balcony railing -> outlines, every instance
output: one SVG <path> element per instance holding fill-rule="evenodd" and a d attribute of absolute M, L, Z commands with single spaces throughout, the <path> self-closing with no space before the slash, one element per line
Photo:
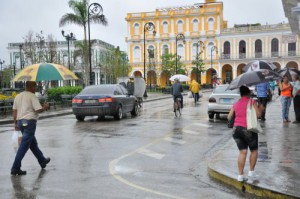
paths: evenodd
<path fill-rule="evenodd" d="M 231 55 L 229 54 L 222 54 L 220 58 L 223 59 L 230 59 L 231 57 Z"/>
<path fill-rule="evenodd" d="M 288 51 L 288 56 L 296 56 L 296 51 Z"/>
<path fill-rule="evenodd" d="M 239 59 L 245 59 L 246 57 L 246 53 L 239 53 Z"/>

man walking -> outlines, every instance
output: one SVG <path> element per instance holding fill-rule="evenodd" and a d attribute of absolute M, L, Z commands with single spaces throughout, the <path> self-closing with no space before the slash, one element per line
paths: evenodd
<path fill-rule="evenodd" d="M 38 99 L 35 95 L 36 87 L 36 82 L 30 81 L 26 81 L 26 90 L 23 92 L 17 95 L 14 101 L 13 108 L 13 117 L 15 126 L 15 130 L 20 130 L 23 136 L 12 167 L 11 170 L 11 175 L 26 175 L 26 171 L 21 170 L 21 162 L 29 148 L 33 153 L 37 159 L 42 169 L 44 169 L 49 162 L 50 162 L 50 158 L 45 158 L 43 154 L 39 148 L 35 136 L 36 125 L 38 117 L 38 113 L 40 113 L 48 109 L 50 104 L 46 103 L 42 107 Z"/>
<path fill-rule="evenodd" d="M 256 87 L 258 102 L 259 104 L 263 105 L 264 109 L 261 114 L 261 120 L 264 121 L 267 119 L 265 117 L 267 105 L 268 99 L 268 95 L 271 91 L 270 90 L 270 86 L 268 82 L 264 82 L 266 83 L 261 83 L 256 85 Z"/>
<path fill-rule="evenodd" d="M 295 115 L 295 121 L 292 123 L 300 123 L 300 83 L 299 76 L 297 74 L 293 74 L 295 75 L 292 75 L 293 84 L 291 85 L 293 85 L 293 89 L 292 93 L 293 95 L 293 99 Z"/>

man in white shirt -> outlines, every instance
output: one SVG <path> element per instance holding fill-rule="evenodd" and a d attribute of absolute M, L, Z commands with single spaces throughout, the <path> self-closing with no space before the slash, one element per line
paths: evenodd
<path fill-rule="evenodd" d="M 292 123 L 300 123 L 300 83 L 299 76 L 297 74 L 293 74 L 295 75 L 292 75 L 293 85 L 292 83 L 293 87 L 293 91 L 292 92 L 293 96 L 293 100 L 295 115 L 295 121 Z"/>
<path fill-rule="evenodd" d="M 14 161 L 13 165 L 11 169 L 11 175 L 26 175 L 26 171 L 21 171 L 21 162 L 29 148 L 31 150 L 37 159 L 42 169 L 44 169 L 49 162 L 50 162 L 50 158 L 45 158 L 43 154 L 39 148 L 35 136 L 36 125 L 38 117 L 38 113 L 40 113 L 48 109 L 50 104 L 46 103 L 42 107 L 38 99 L 35 94 L 36 88 L 36 82 L 28 81 L 26 83 L 26 90 L 15 97 L 13 107 L 13 115 L 15 127 L 15 130 L 20 130 L 22 133 L 22 139 Z"/>

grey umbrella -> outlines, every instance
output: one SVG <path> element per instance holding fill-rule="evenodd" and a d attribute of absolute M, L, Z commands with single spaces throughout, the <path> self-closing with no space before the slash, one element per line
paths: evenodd
<path fill-rule="evenodd" d="M 247 72 L 240 75 L 231 82 L 227 89 L 228 90 L 232 90 L 238 88 L 243 85 L 248 86 L 254 85 L 265 82 L 268 82 L 281 79 L 282 77 L 282 76 L 274 71 L 269 70 L 265 69 L 261 69 L 261 70 Z"/>
<path fill-rule="evenodd" d="M 247 64 L 243 69 L 243 71 L 248 72 L 252 71 L 256 71 L 262 69 L 275 70 L 276 68 L 276 66 L 270 62 L 261 60 L 254 60 L 256 61 L 252 61 Z"/>
<path fill-rule="evenodd" d="M 290 77 L 294 74 L 298 74 L 296 75 L 300 76 L 300 71 L 294 68 L 285 68 L 283 69 L 278 71 L 278 73 L 282 76 L 287 76 L 290 82 L 291 80 L 292 82 L 292 77 Z"/>

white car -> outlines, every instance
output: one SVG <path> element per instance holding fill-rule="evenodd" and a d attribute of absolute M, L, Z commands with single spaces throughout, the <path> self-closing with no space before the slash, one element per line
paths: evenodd
<path fill-rule="evenodd" d="M 217 118 L 218 118 L 220 114 L 227 114 L 229 113 L 232 106 L 232 105 L 240 99 L 240 94 L 239 89 L 230 90 L 226 90 L 229 85 L 227 84 L 221 84 L 223 85 L 218 85 L 213 91 L 209 98 L 208 111 L 208 113 L 209 119 L 213 119 L 216 113 Z"/>

